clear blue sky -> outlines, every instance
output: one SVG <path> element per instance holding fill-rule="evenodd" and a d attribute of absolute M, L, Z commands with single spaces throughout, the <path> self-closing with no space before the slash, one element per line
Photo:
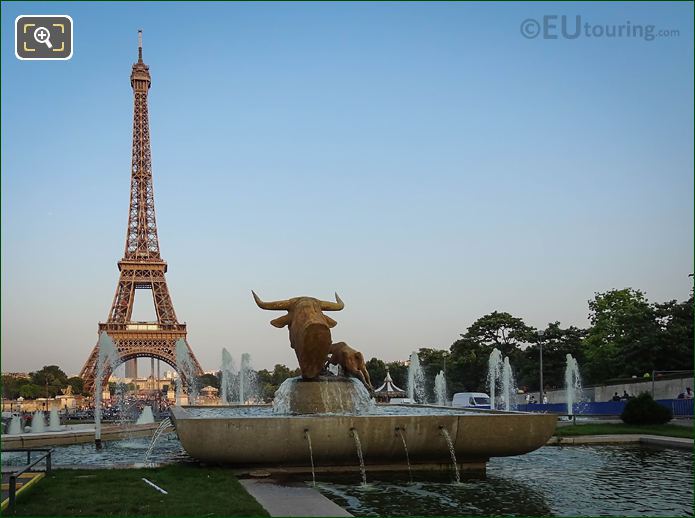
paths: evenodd
<path fill-rule="evenodd" d="M 132 119 L 131 65 L 137 58 L 137 28 L 144 29 L 144 58 L 151 71 L 150 112 L 156 204 L 162 256 L 169 262 L 168 282 L 178 317 L 188 323 L 190 344 L 206 370 L 218 367 L 223 345 L 237 358 L 248 350 L 257 368 L 297 364 L 285 331 L 268 325 L 279 314 L 258 310 L 251 297 L 251 288 L 268 300 L 304 294 L 329 299 L 336 290 L 346 303 L 332 336 L 383 360 L 405 359 L 416 347 L 446 348 L 479 317 L 493 310 L 508 311 L 536 327 L 558 319 L 565 325 L 587 326 L 588 302 L 595 292 L 628 286 L 645 290 L 651 301 L 687 298 L 693 261 L 693 3 L 340 3 L 2 3 L 2 369 L 30 371 L 55 362 L 70 374 L 78 372 L 96 341 L 97 322 L 106 319 L 118 278 L 116 263 L 123 254 L 129 189 Z M 22 62 L 14 58 L 14 20 L 18 14 L 70 14 L 74 21 L 75 56 L 68 62 Z M 659 29 L 678 29 L 679 36 L 648 41 L 638 38 L 525 39 L 520 32 L 521 21 L 547 14 L 579 15 L 592 24 L 653 24 Z"/>

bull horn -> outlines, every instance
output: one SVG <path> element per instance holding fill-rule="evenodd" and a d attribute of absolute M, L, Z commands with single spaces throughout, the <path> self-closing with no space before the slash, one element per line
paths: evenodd
<path fill-rule="evenodd" d="M 285 300 L 269 302 L 263 302 L 252 289 L 252 293 L 256 303 L 261 309 L 268 310 L 288 310 L 291 304 L 292 300 Z"/>
<path fill-rule="evenodd" d="M 321 310 L 326 311 L 338 311 L 344 309 L 344 302 L 340 298 L 336 291 L 335 296 L 336 302 L 320 301 L 321 306 Z"/>

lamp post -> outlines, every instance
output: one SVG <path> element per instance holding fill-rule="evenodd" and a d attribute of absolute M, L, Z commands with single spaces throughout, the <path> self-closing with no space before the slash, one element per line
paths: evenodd
<path fill-rule="evenodd" d="M 539 346 L 540 356 L 540 376 L 539 399 L 539 404 L 543 404 L 543 386 L 544 388 L 543 379 L 543 342 L 544 330 L 538 330 L 537 333 Z"/>

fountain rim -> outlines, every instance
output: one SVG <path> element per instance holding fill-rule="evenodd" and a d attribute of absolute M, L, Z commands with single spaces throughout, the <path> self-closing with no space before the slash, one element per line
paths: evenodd
<path fill-rule="evenodd" d="M 484 409 L 423 404 L 401 404 L 377 403 L 377 407 L 424 408 L 429 408 L 450 410 L 450 413 L 432 414 L 405 413 L 401 414 L 368 414 L 346 413 L 324 413 L 252 415 L 237 415 L 204 417 L 191 415 L 186 409 L 215 409 L 236 408 L 240 409 L 257 408 L 272 408 L 272 404 L 262 404 L 198 405 L 176 405 L 171 408 L 171 413 L 174 420 L 182 419 L 203 420 L 255 419 L 270 419 L 275 420 L 285 418 L 310 418 L 314 419 L 327 418 L 366 418 L 371 419 L 401 417 L 456 417 L 465 416 L 469 417 L 518 415 L 523 416 L 531 416 L 566 415 L 560 413 L 548 412 L 546 413 Z"/>

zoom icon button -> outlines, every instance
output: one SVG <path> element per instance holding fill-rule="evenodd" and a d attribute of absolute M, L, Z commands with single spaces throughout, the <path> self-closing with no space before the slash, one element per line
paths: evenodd
<path fill-rule="evenodd" d="M 15 53 L 17 58 L 21 60 L 66 60 L 71 58 L 73 53 L 73 22 L 71 17 L 66 15 L 21 15 L 16 18 L 15 25 Z"/>

